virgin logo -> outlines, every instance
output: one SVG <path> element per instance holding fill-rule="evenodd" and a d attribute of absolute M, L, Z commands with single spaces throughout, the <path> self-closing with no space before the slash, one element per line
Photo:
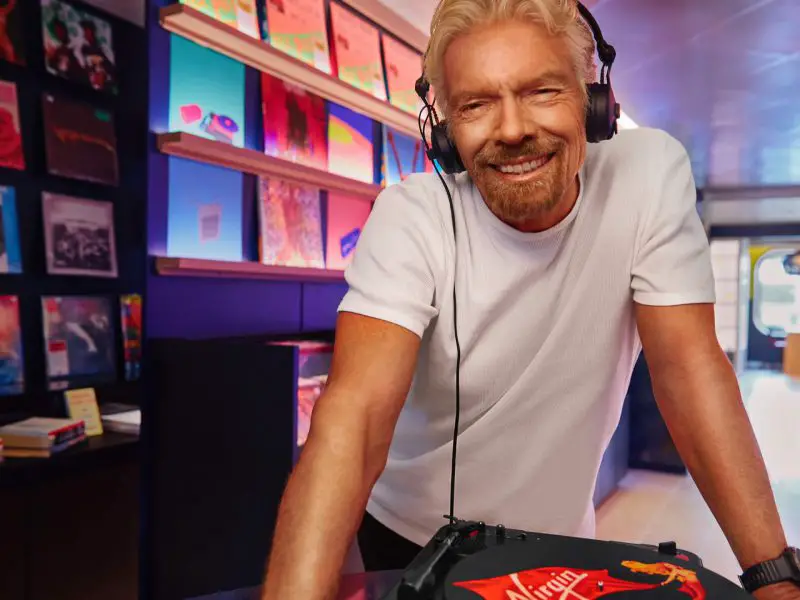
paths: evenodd
<path fill-rule="evenodd" d="M 575 591 L 576 587 L 584 580 L 588 578 L 588 572 L 578 575 L 570 571 L 566 571 L 559 576 L 536 589 L 531 586 L 527 590 L 517 574 L 510 575 L 510 579 L 518 588 L 520 593 L 513 590 L 507 590 L 508 600 L 545 600 L 557 598 L 559 600 L 566 600 L 571 598 L 575 600 L 591 600 Z"/>

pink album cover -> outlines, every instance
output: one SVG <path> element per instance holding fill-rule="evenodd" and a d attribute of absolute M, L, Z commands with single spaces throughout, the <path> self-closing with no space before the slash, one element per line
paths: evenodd
<path fill-rule="evenodd" d="M 333 38 L 333 57 L 335 69 L 340 80 L 344 81 L 382 100 L 387 100 L 386 89 L 383 73 L 378 29 L 348 9 L 336 3 L 330 3 Z"/>
<path fill-rule="evenodd" d="M 422 56 L 402 43 L 385 34 L 382 37 L 390 103 L 395 106 L 416 116 L 422 107 L 422 103 L 415 92 L 415 84 L 420 75 L 422 68 Z"/>
<path fill-rule="evenodd" d="M 320 192 L 317 188 L 302 186 L 275 179 L 259 178 L 259 213 L 260 239 L 259 250 L 260 262 L 267 265 L 318 268 L 324 268 L 321 219 Z"/>
<path fill-rule="evenodd" d="M 373 183 L 375 178 L 374 122 L 370 119 L 343 106 L 330 102 L 328 106 L 328 172 L 368 183 Z"/>
<path fill-rule="evenodd" d="M 262 104 L 265 154 L 324 170 L 328 168 L 328 151 L 325 100 L 301 88 L 294 86 L 266 73 L 262 73 Z"/>
<path fill-rule="evenodd" d="M 330 191 L 328 197 L 326 265 L 328 269 L 337 270 L 345 270 L 351 260 L 362 230 L 369 216 L 371 209 L 371 203 L 362 198 L 352 197 Z"/>
<path fill-rule="evenodd" d="M 18 101 L 17 88 L 15 83 L 0 80 L 0 167 L 22 170 L 26 169 L 22 141 Z"/>
<path fill-rule="evenodd" d="M 256 4 L 256 0 L 180 0 L 181 3 L 212 17 L 225 24 L 255 38 L 260 38 Z"/>
<path fill-rule="evenodd" d="M 266 28 L 264 36 L 271 46 L 326 73 L 331 74 L 331 64 L 328 40 L 324 0 L 266 0 Z"/>

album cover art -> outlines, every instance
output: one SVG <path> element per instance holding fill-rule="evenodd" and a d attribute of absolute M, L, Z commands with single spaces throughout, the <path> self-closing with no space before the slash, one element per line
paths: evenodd
<path fill-rule="evenodd" d="M 262 264 L 284 266 L 324 268 L 321 219 L 320 189 L 292 184 L 281 180 L 260 178 L 259 189 L 260 259 Z"/>
<path fill-rule="evenodd" d="M 344 270 L 350 263 L 362 230 L 368 219 L 371 209 L 371 202 L 361 198 L 353 197 L 329 191 L 328 198 L 326 260 L 327 269 Z"/>
<path fill-rule="evenodd" d="M 179 36 L 173 36 L 171 42 L 169 131 L 181 131 L 240 147 L 244 147 L 245 101 L 245 68 L 243 64 Z"/>
<path fill-rule="evenodd" d="M 25 166 L 18 101 L 17 88 L 15 83 L 0 80 L 0 167 L 24 170 Z"/>
<path fill-rule="evenodd" d="M 332 2 L 330 6 L 333 37 L 334 62 L 337 74 L 340 79 L 382 100 L 387 100 L 381 57 L 380 41 L 378 29 L 356 14 L 338 3 Z"/>
<path fill-rule="evenodd" d="M 260 38 L 256 6 L 256 0 L 179 0 L 183 4 L 189 6 L 252 37 Z"/>
<path fill-rule="evenodd" d="M 327 32 L 324 0 L 266 0 L 266 22 L 264 32 L 264 38 L 271 46 L 326 73 L 331 74 L 331 65 Z"/>
<path fill-rule="evenodd" d="M 422 68 L 422 59 L 421 55 L 393 38 L 384 34 L 382 37 L 388 89 L 390 104 L 412 114 L 416 117 L 423 105 L 415 90 L 415 85 Z"/>
<path fill-rule="evenodd" d="M 43 98 L 44 122 L 47 164 L 48 172 L 55 175 L 110 185 L 118 185 L 118 159 L 114 117 L 111 112 L 93 107 L 87 104 L 45 94 Z"/>
<path fill-rule="evenodd" d="M 169 190 L 167 236 L 167 255 L 176 257 L 236 261 L 243 261 L 243 176 L 241 172 L 174 157 L 169 158 Z"/>
<path fill-rule="evenodd" d="M 0 190 L 0 237 L 0 273 L 9 273 L 18 274 L 23 272 L 19 231 L 19 225 L 17 213 L 15 188 L 2 186 Z"/>
<path fill-rule="evenodd" d="M 326 107 L 323 99 L 266 73 L 262 73 L 262 110 L 263 114 L 265 154 L 324 170 L 328 168 L 328 148 L 326 132 Z"/>
<path fill-rule="evenodd" d="M 420 138 L 413 138 L 384 125 L 383 130 L 384 135 L 383 148 L 384 159 L 383 164 L 383 182 L 386 187 L 403 181 L 413 172 L 433 172 L 433 166 L 426 156 L 424 146 Z"/>
<path fill-rule="evenodd" d="M 50 380 L 82 376 L 115 375 L 114 335 L 111 303 L 108 298 L 97 296 L 47 296 L 42 298 L 43 319 L 46 357 L 47 375 Z"/>
<path fill-rule="evenodd" d="M 22 393 L 24 388 L 24 366 L 19 308 L 19 301 L 17 296 L 0 296 L 0 395 L 13 395 Z"/>
<path fill-rule="evenodd" d="M 45 192 L 43 196 L 43 216 L 45 231 L 47 270 L 48 274 L 67 275 L 77 275 L 112 278 L 117 276 L 117 265 L 113 216 L 113 206 L 111 202 L 77 198 Z"/>
<path fill-rule="evenodd" d="M 375 177 L 374 121 L 369 118 L 347 108 L 329 101 L 328 128 L 328 171 L 349 178 L 369 183 L 374 183 Z"/>
<path fill-rule="evenodd" d="M 23 39 L 22 15 L 20 6 L 23 0 L 0 0 L 0 60 L 20 65 L 26 65 L 26 60 Z"/>
<path fill-rule="evenodd" d="M 138 294 L 127 294 L 121 296 L 120 301 L 122 336 L 123 340 L 125 375 L 126 381 L 139 380 L 141 373 L 142 347 L 142 297 Z"/>
<path fill-rule="evenodd" d="M 74 81 L 87 84 L 96 90 L 117 93 L 118 85 L 114 51 L 112 26 L 109 22 L 77 8 L 62 0 L 41 0 L 42 23 L 46 70 L 52 74 Z"/>

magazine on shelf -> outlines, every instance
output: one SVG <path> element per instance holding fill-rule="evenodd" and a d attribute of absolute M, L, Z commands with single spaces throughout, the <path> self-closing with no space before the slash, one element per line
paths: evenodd
<path fill-rule="evenodd" d="M 23 393 L 25 380 L 24 375 L 24 364 L 20 317 L 19 312 L 19 300 L 17 296 L 0 296 L 0 395 L 6 396 Z"/>
<path fill-rule="evenodd" d="M 6 186 L 0 186 L 0 273 L 18 274 L 23 272 L 21 253 L 19 223 L 17 209 L 15 188 Z"/>
<path fill-rule="evenodd" d="M 26 60 L 23 36 L 23 27 L 21 9 L 22 3 L 27 0 L 5 0 L 4 4 L 0 8 L 0 60 L 19 65 L 26 65 Z"/>
<path fill-rule="evenodd" d="M 26 166 L 25 162 L 21 129 L 17 85 L 12 82 L 0 80 L 0 167 L 20 170 L 24 170 Z"/>

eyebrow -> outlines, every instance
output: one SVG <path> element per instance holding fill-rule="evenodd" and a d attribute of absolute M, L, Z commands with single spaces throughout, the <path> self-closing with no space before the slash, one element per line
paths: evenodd
<path fill-rule="evenodd" d="M 512 87 L 519 89 L 535 88 L 544 85 L 550 85 L 554 84 L 569 85 L 571 82 L 569 76 L 562 71 L 550 70 L 539 74 L 534 77 L 524 81 L 520 84 Z M 476 89 L 460 91 L 454 94 L 452 104 L 457 105 L 481 97 L 493 97 L 497 93 L 491 89 L 495 86 L 480 86 Z"/>

